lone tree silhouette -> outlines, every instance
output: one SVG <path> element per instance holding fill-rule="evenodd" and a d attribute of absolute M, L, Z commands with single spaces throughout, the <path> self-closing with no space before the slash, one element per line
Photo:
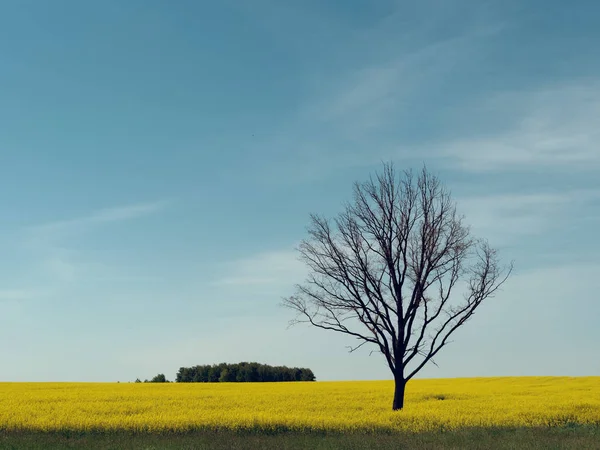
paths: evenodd
<path fill-rule="evenodd" d="M 391 163 L 384 164 L 382 172 L 363 183 L 354 183 L 354 200 L 332 221 L 317 215 L 311 215 L 308 239 L 302 241 L 298 249 L 310 272 L 304 284 L 298 285 L 296 294 L 284 300 L 283 304 L 298 313 L 292 323 L 309 323 L 316 327 L 351 335 L 359 341 L 350 349 L 350 353 L 366 344 L 375 346 L 384 356 L 395 380 L 393 410 L 403 409 L 406 383 L 426 365 L 448 342 L 449 336 L 466 322 L 485 299 L 492 297 L 512 272 L 512 263 L 501 267 L 496 251 L 484 240 L 474 238 L 458 213 L 449 191 L 424 167 L 416 177 L 411 170 L 398 174 Z"/>

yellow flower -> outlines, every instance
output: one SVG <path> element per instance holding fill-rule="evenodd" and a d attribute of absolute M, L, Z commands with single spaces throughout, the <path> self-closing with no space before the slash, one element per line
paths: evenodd
<path fill-rule="evenodd" d="M 0 383 L 0 430 L 59 431 L 136 431 L 173 432 L 208 429 L 267 431 L 295 430 L 300 431 L 399 431 L 450 430 L 467 427 L 551 427 L 575 424 L 600 424 L 600 377 L 517 377 L 513 378 L 492 378 L 413 380 L 408 383 L 404 410 L 395 412 L 391 410 L 393 381 L 257 383 L 184 383 L 180 384 L 88 383 Z"/>

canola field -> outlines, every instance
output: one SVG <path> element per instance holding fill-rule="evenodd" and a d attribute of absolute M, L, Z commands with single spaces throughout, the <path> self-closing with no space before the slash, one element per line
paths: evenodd
<path fill-rule="evenodd" d="M 393 381 L 261 383 L 169 383 L 165 384 L 103 383 L 0 383 L 0 432 L 117 432 L 162 433 L 224 430 L 269 433 L 287 431 L 311 432 L 332 431 L 348 432 L 433 431 L 478 427 L 555 427 L 585 425 L 600 426 L 600 377 L 507 377 L 459 379 L 411 380 L 408 384 L 404 411 L 391 411 Z"/>

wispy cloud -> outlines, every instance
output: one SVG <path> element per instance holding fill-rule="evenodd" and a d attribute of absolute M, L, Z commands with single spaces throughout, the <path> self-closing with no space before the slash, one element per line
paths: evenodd
<path fill-rule="evenodd" d="M 408 106 L 413 103 L 416 96 L 441 81 L 448 72 L 454 70 L 458 64 L 467 60 L 476 51 L 473 44 L 479 40 L 493 35 L 501 31 L 502 27 L 497 24 L 487 27 L 479 27 L 465 31 L 464 34 L 418 45 L 400 52 L 379 63 L 367 65 L 336 79 L 325 95 L 322 93 L 306 106 L 305 114 L 328 126 L 332 126 L 345 137 L 359 139 L 370 132 L 389 126 L 398 124 L 398 120 L 410 114 Z"/>
<path fill-rule="evenodd" d="M 42 260 L 41 264 L 43 268 L 59 280 L 67 282 L 72 282 L 80 275 L 85 265 L 75 259 L 73 255 L 76 252 L 67 252 L 63 249 L 57 247 L 50 248 L 46 251 L 50 254 Z"/>
<path fill-rule="evenodd" d="M 349 154 L 343 158 L 347 163 L 355 165 L 373 165 L 383 159 L 402 160 L 413 159 L 430 160 L 469 172 L 485 172 L 509 170 L 525 171 L 542 167 L 564 170 L 597 170 L 600 166 L 600 128 L 597 124 L 597 118 L 600 114 L 600 80 L 569 80 L 562 83 L 526 91 L 508 91 L 494 93 L 482 100 L 468 101 L 456 107 L 446 126 L 458 125 L 451 133 L 442 129 L 439 138 L 428 136 L 425 143 L 419 142 L 421 138 L 404 142 L 401 138 L 380 139 L 378 133 L 384 131 L 383 136 L 397 125 L 403 123 L 407 112 L 402 112 L 403 95 L 413 96 L 427 84 L 426 78 L 442 74 L 444 57 L 458 59 L 461 54 L 468 54 L 467 37 L 435 44 L 392 66 L 366 69 L 334 96 L 327 99 L 319 106 L 321 120 L 335 127 L 341 135 L 359 142 L 361 138 L 373 136 L 378 145 L 376 150 L 367 152 L 349 149 Z M 436 75 L 432 75 L 427 61 L 438 53 L 444 56 L 434 66 Z M 339 155 L 334 155 L 330 164 L 340 163 Z"/>
<path fill-rule="evenodd" d="M 29 300 L 35 298 L 39 296 L 39 292 L 34 290 L 24 289 L 0 289 L 0 302 L 13 301 L 20 301 Z"/>
<path fill-rule="evenodd" d="M 161 212 L 171 203 L 162 199 L 161 201 L 140 203 L 97 210 L 82 216 L 64 220 L 54 221 L 26 228 L 24 240 L 25 248 L 34 255 L 38 267 L 55 281 L 63 283 L 71 283 L 83 277 L 90 278 L 90 272 L 97 274 L 91 278 L 108 278 L 105 265 L 91 261 L 87 258 L 83 249 L 73 248 L 70 242 L 75 235 L 85 235 L 98 227 L 137 219 Z M 117 277 L 123 279 L 123 274 Z"/>
<path fill-rule="evenodd" d="M 468 171 L 494 171 L 510 169 L 529 169 L 539 167 L 564 167 L 596 170 L 600 165 L 600 129 L 597 119 L 600 115 L 600 80 L 592 82 L 572 81 L 564 85 L 530 92 L 513 92 L 497 94 L 482 104 L 464 113 L 464 117 L 475 117 L 487 114 L 491 118 L 500 116 L 516 118 L 512 126 L 486 135 L 481 135 L 475 130 L 470 130 L 470 135 L 439 144 L 430 156 L 447 158 L 450 163 Z"/>
<path fill-rule="evenodd" d="M 562 227 L 566 221 L 573 221 L 573 210 L 587 211 L 590 203 L 600 199 L 600 190 L 573 190 L 564 192 L 546 193 L 528 193 L 496 194 L 457 198 L 459 210 L 465 214 L 467 223 L 471 225 L 474 231 L 495 241 L 505 243 L 528 235 L 541 233 L 553 227 Z"/>
<path fill-rule="evenodd" d="M 283 250 L 279 251 L 264 252 L 248 257 L 243 258 L 224 264 L 222 269 L 223 275 L 212 283 L 217 286 L 241 287 L 270 287 L 284 285 L 291 285 L 302 280 L 305 274 L 305 268 L 302 262 L 298 260 L 298 252 L 291 250 Z"/>
<path fill-rule="evenodd" d="M 130 220 L 156 213 L 168 206 L 169 202 L 163 200 L 154 202 L 140 203 L 123 206 L 101 209 L 80 217 L 64 220 L 55 221 L 30 227 L 29 231 L 35 233 L 40 233 L 60 231 L 108 223 L 124 221 Z"/>
<path fill-rule="evenodd" d="M 278 177 L 285 172 L 285 182 L 322 178 L 335 169 L 375 165 L 381 161 L 406 157 L 421 160 L 424 156 L 414 146 L 422 121 L 428 118 L 422 116 L 427 105 L 435 109 L 435 100 L 431 98 L 431 91 L 441 90 L 447 77 L 456 76 L 457 68 L 471 64 L 473 58 L 482 52 L 481 42 L 503 31 L 502 25 L 497 23 L 477 23 L 453 35 L 428 38 L 410 36 L 407 44 L 401 37 L 393 36 L 399 43 L 397 47 L 377 56 L 359 59 L 352 64 L 352 69 L 330 74 L 313 74 L 318 81 L 293 116 L 283 123 L 273 137 L 260 144 L 262 149 L 271 148 L 269 173 L 265 175 L 263 167 L 256 168 L 262 178 Z M 274 171 L 273 166 L 282 168 Z"/>

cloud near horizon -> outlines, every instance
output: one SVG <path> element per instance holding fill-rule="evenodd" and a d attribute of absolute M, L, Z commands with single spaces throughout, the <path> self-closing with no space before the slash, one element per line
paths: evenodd
<path fill-rule="evenodd" d="M 283 249 L 278 251 L 268 251 L 242 257 L 222 265 L 221 276 L 211 283 L 211 285 L 234 288 L 255 288 L 281 286 L 301 282 L 306 273 L 303 263 L 299 260 L 297 251 Z"/>

